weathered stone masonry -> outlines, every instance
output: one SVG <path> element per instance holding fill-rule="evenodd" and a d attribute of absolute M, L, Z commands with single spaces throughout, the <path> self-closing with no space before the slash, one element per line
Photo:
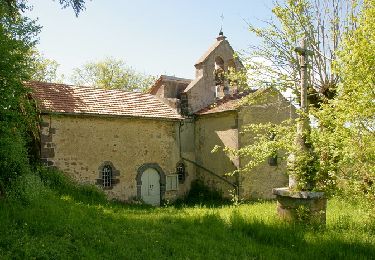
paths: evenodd
<path fill-rule="evenodd" d="M 54 166 L 55 146 L 55 145 L 52 140 L 53 140 L 53 136 L 56 132 L 56 129 L 50 126 L 50 121 L 42 121 L 40 125 L 40 132 L 41 148 L 40 153 L 41 151 L 41 161 L 47 165 L 48 166 Z"/>
<path fill-rule="evenodd" d="M 214 189 L 222 191 L 224 196 L 230 196 L 229 190 L 236 189 L 241 198 L 272 198 L 272 188 L 284 185 L 287 181 L 285 174 L 285 164 L 271 165 L 267 162 L 248 173 L 241 173 L 231 176 L 226 174 L 246 166 L 246 158 L 232 158 L 220 150 L 212 154 L 212 150 L 216 145 L 238 149 L 252 142 L 252 136 L 247 133 L 242 133 L 243 126 L 250 123 L 267 122 L 279 123 L 291 115 L 291 106 L 279 93 L 270 91 L 262 93 L 258 103 L 250 106 L 241 105 L 240 100 L 244 97 L 258 92 L 251 91 L 239 93 L 236 86 L 230 86 L 222 73 L 230 69 L 239 70 L 244 68 L 241 62 L 234 57 L 234 51 L 224 36 L 220 35 L 212 46 L 195 64 L 196 78 L 192 80 L 162 75 L 150 89 L 148 94 L 37 82 L 29 82 L 41 113 L 41 159 L 46 165 L 58 168 L 78 182 L 92 184 L 103 188 L 109 198 L 114 198 L 124 201 L 143 200 L 157 196 L 156 200 L 150 200 L 152 205 L 164 200 L 174 200 L 185 195 L 189 191 L 191 182 L 198 178 Z"/>

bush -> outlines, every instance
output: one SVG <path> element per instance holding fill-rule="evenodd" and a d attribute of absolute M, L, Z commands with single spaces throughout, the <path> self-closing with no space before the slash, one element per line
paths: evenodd
<path fill-rule="evenodd" d="M 106 203 L 107 201 L 106 195 L 100 190 L 96 186 L 92 185 L 84 184 L 84 185 L 76 183 L 63 173 L 57 169 L 42 167 L 38 167 L 37 172 L 43 184 L 52 190 L 62 195 L 68 195 L 76 200 L 87 203 Z"/>
<path fill-rule="evenodd" d="M 181 204 L 192 205 L 199 204 L 204 205 L 208 205 L 229 204 L 230 200 L 223 198 L 222 192 L 219 191 L 211 188 L 204 184 L 205 183 L 201 180 L 197 179 L 197 180 L 192 181 L 190 190 L 188 194 L 186 195 L 184 199 L 176 201 L 176 204 Z"/>
<path fill-rule="evenodd" d="M 26 143 L 24 138 L 15 124 L 10 123 L 6 121 L 0 121 L 0 194 L 4 194 L 10 187 L 11 183 L 15 181 L 19 176 L 24 175 L 31 172 L 30 169 L 27 154 Z"/>
<path fill-rule="evenodd" d="M 13 180 L 11 184 L 7 189 L 7 199 L 13 203 L 20 203 L 23 205 L 28 205 L 37 200 L 41 198 L 43 194 L 46 194 L 47 190 L 41 181 L 38 175 L 31 173 L 18 178 Z"/>

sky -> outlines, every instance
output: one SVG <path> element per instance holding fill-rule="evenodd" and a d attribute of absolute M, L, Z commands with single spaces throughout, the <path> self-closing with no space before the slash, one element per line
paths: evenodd
<path fill-rule="evenodd" d="M 27 15 L 32 18 L 38 18 L 38 23 L 43 26 L 39 39 L 38 50 L 47 58 L 56 60 L 60 65 L 59 72 L 65 75 L 65 81 L 69 84 L 69 77 L 73 69 L 91 61 L 97 61 L 108 57 L 112 57 L 124 60 L 126 64 L 143 73 L 157 76 L 163 74 L 194 79 L 194 64 L 200 57 L 214 42 L 222 25 L 224 34 L 234 49 L 238 51 L 246 50 L 250 44 L 259 42 L 248 30 L 248 22 L 257 25 L 263 25 L 262 21 L 269 19 L 272 14 L 272 0 L 191 0 L 187 1 L 175 0 L 98 0 L 86 1 L 86 9 L 77 18 L 71 8 L 62 9 L 57 0 L 31 0 L 27 2 L 34 7 Z"/>

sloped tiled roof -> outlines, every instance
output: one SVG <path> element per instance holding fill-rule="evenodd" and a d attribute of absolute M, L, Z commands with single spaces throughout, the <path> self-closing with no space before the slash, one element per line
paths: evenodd
<path fill-rule="evenodd" d="M 85 114 L 118 116 L 129 116 L 149 118 L 181 119 L 181 116 L 174 110 L 167 105 L 160 101 L 154 95 L 134 92 L 128 92 L 120 90 L 107 90 L 96 88 L 39 82 L 27 82 L 26 85 L 32 88 L 32 96 L 37 102 L 38 108 L 43 112 Z"/>
<path fill-rule="evenodd" d="M 253 89 L 252 91 L 248 91 L 235 94 L 231 95 L 227 95 L 222 98 L 218 100 L 214 103 L 206 107 L 195 113 L 195 114 L 199 115 L 203 115 L 217 113 L 229 111 L 233 111 L 237 110 L 238 107 L 241 99 L 249 94 L 254 92 Z"/>

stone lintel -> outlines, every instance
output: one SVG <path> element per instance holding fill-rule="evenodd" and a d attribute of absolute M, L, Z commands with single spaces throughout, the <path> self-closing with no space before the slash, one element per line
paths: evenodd
<path fill-rule="evenodd" d="M 274 188 L 272 191 L 273 194 L 279 196 L 295 198 L 306 199 L 320 199 L 325 198 L 324 196 L 324 192 L 306 191 L 293 191 L 288 188 L 289 187 L 284 187 L 282 188 Z"/>

